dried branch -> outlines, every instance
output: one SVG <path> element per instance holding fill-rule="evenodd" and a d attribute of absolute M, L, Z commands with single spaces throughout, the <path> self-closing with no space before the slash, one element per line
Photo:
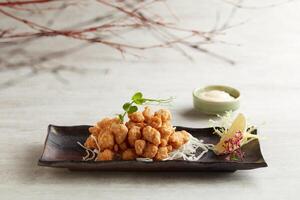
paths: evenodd
<path fill-rule="evenodd" d="M 45 68 L 43 64 L 57 58 L 69 55 L 79 50 L 92 44 L 99 44 L 107 46 L 118 51 L 122 54 L 126 54 L 139 56 L 130 50 L 139 51 L 156 48 L 173 48 L 181 53 L 189 59 L 192 59 L 184 49 L 187 47 L 212 56 L 233 64 L 233 61 L 224 57 L 209 51 L 202 44 L 212 43 L 214 37 L 230 27 L 229 22 L 235 12 L 229 17 L 228 24 L 224 24 L 221 28 L 210 31 L 205 31 L 182 28 L 173 23 L 164 20 L 164 17 L 148 11 L 154 5 L 161 2 L 166 6 L 169 11 L 171 10 L 164 0 L 123 0 L 119 1 L 97 0 L 22 0 L 17 1 L 10 1 L 0 2 L 0 17 L 12 23 L 18 27 L 0 27 L 0 45 L 1 49 L 0 60 L 0 70 L 9 69 L 18 69 L 24 67 L 28 67 L 32 69 L 33 73 L 37 73 Z M 103 13 L 92 16 L 92 19 L 81 22 L 76 22 L 72 24 L 67 24 L 63 27 L 57 27 L 58 16 L 69 13 L 69 7 L 90 6 L 98 6 L 102 9 L 110 9 L 109 13 Z M 31 52 L 27 47 L 41 39 L 59 37 L 71 39 L 83 43 L 76 47 L 69 49 L 62 48 L 52 52 L 45 52 L 38 55 Z M 115 40 L 126 32 L 134 30 L 144 30 L 148 30 L 157 40 L 157 44 L 137 44 L 131 43 L 126 40 L 121 41 Z M 45 16 L 46 21 L 34 21 L 40 16 Z M 55 73 L 62 68 L 53 66 Z M 16 56 L 20 56 L 20 60 L 14 61 Z M 174 16 L 173 12 L 169 13 Z"/>
<path fill-rule="evenodd" d="M 293 2 L 295 0 L 285 0 L 277 3 L 273 3 L 262 6 L 263 5 L 257 6 L 250 6 L 244 5 L 240 0 L 236 1 L 238 0 L 221 0 L 224 2 L 228 4 L 237 8 L 244 9 L 263 9 L 275 7 L 279 6 L 284 4 Z"/>

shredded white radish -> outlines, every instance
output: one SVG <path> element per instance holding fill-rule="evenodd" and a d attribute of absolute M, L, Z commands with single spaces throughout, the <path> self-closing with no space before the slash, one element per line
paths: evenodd
<path fill-rule="evenodd" d="M 91 137 L 95 142 L 97 146 L 97 147 L 99 150 L 100 152 L 100 147 L 97 140 L 94 135 L 91 135 Z"/>
<path fill-rule="evenodd" d="M 234 119 L 234 115 L 232 111 L 226 111 L 224 115 L 218 115 L 216 116 L 220 119 L 217 121 L 210 119 L 209 120 L 210 126 L 214 128 L 214 133 L 215 133 L 221 137 L 224 135 L 225 130 L 229 129 L 230 128 L 232 124 Z M 219 128 L 216 128 L 217 127 Z"/>
<path fill-rule="evenodd" d="M 169 153 L 169 157 L 164 160 L 172 160 L 181 159 L 189 161 L 197 161 L 201 159 L 209 150 L 213 148 L 214 145 L 212 144 L 204 144 L 203 141 L 196 138 L 189 134 L 189 141 L 179 149 L 173 151 Z M 196 155 L 197 151 L 199 151 L 199 149 L 203 151 L 198 155 Z"/>
<path fill-rule="evenodd" d="M 151 162 L 154 160 L 150 158 L 144 158 L 140 157 L 135 159 L 138 161 L 145 162 Z"/>
<path fill-rule="evenodd" d="M 85 149 L 87 155 L 83 157 L 83 160 L 86 161 L 94 160 L 96 157 L 97 153 L 94 151 L 86 147 L 79 142 L 76 143 L 81 146 L 81 147 Z"/>

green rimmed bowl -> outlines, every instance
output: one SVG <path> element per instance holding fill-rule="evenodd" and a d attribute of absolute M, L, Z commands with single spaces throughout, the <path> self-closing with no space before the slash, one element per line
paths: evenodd
<path fill-rule="evenodd" d="M 194 108 L 199 111 L 203 113 L 215 115 L 218 114 L 223 114 L 227 111 L 233 110 L 237 110 L 239 108 L 240 104 L 240 92 L 236 89 L 228 86 L 222 85 L 211 85 L 201 88 L 196 88 L 193 92 L 193 98 Z M 228 101 L 209 101 L 200 97 L 201 92 L 211 91 L 212 90 L 218 90 L 226 92 L 235 99 Z"/>

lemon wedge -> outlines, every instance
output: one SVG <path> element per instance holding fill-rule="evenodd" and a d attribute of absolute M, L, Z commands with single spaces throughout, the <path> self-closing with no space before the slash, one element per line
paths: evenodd
<path fill-rule="evenodd" d="M 239 131 L 243 134 L 245 133 L 247 125 L 246 123 L 246 119 L 244 115 L 240 113 L 235 119 L 232 124 L 230 128 L 227 131 L 226 129 L 218 144 L 215 145 L 213 151 L 214 149 L 215 154 L 219 155 L 225 153 L 224 142 L 231 138 L 233 138 L 235 134 Z"/>

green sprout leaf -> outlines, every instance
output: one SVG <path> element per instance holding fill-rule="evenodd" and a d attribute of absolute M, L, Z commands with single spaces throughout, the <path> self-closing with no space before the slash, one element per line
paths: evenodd
<path fill-rule="evenodd" d="M 124 116 L 121 114 L 118 115 L 118 116 L 121 121 L 123 122 L 124 120 Z"/>
<path fill-rule="evenodd" d="M 131 99 L 134 101 L 140 99 L 142 99 L 143 95 L 141 92 L 138 92 L 134 94 Z"/>
<path fill-rule="evenodd" d="M 234 152 L 230 154 L 230 160 L 234 161 L 238 161 L 239 159 L 238 155 Z"/>
<path fill-rule="evenodd" d="M 142 98 L 143 99 L 137 99 L 133 100 L 134 103 L 138 105 L 141 105 L 146 102 L 146 100 Z"/>
<path fill-rule="evenodd" d="M 136 106 L 131 106 L 127 112 L 129 114 L 136 112 L 138 109 L 138 107 Z"/>
<path fill-rule="evenodd" d="M 146 103 L 153 103 L 162 104 L 166 104 L 170 103 L 173 99 L 172 97 L 167 99 L 155 99 L 143 98 L 143 94 L 141 92 L 137 92 L 131 97 L 131 101 L 130 102 L 126 102 L 123 106 L 123 108 L 124 112 L 122 114 L 118 114 L 118 116 L 122 123 L 123 121 L 124 123 L 124 119 L 126 115 L 127 114 L 131 114 L 137 111 L 138 111 L 138 107 L 135 105 L 142 105 Z"/>
<path fill-rule="evenodd" d="M 236 157 L 231 157 L 231 160 L 233 161 L 237 161 L 240 160 Z"/>
<path fill-rule="evenodd" d="M 131 103 L 127 102 L 123 105 L 123 109 L 126 111 L 128 111 L 131 105 Z"/>

